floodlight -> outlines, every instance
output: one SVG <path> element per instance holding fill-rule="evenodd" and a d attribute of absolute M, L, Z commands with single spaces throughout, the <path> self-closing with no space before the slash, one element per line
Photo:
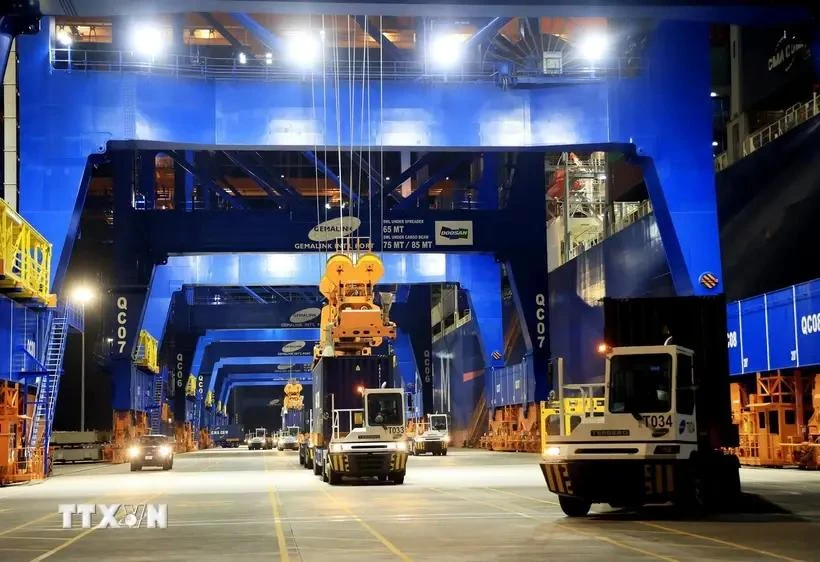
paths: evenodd
<path fill-rule="evenodd" d="M 238 62 L 243 65 L 247 63 L 247 56 L 244 52 L 240 52 L 238 56 Z"/>
<path fill-rule="evenodd" d="M 448 69 L 453 67 L 462 59 L 464 38 L 463 36 L 451 33 L 439 35 L 432 40 L 429 50 L 429 56 L 431 60 L 437 66 L 444 69 Z"/>
<path fill-rule="evenodd" d="M 581 57 L 591 62 L 597 62 L 603 59 L 607 54 L 609 50 L 610 44 L 609 38 L 603 33 L 598 32 L 594 33 L 590 33 L 580 39 L 578 45 L 579 53 Z"/>
<path fill-rule="evenodd" d="M 131 36 L 131 45 L 134 51 L 147 56 L 156 56 L 165 47 L 165 42 L 162 31 L 158 28 L 152 25 L 146 24 L 139 24 L 132 29 Z"/>
<path fill-rule="evenodd" d="M 56 38 L 57 42 L 62 45 L 68 48 L 73 43 L 73 39 L 70 33 L 64 29 L 57 30 Z"/>
<path fill-rule="evenodd" d="M 285 55 L 290 63 L 298 66 L 309 67 L 313 66 L 321 57 L 322 49 L 322 37 L 308 31 L 297 30 L 287 34 L 285 50 Z"/>

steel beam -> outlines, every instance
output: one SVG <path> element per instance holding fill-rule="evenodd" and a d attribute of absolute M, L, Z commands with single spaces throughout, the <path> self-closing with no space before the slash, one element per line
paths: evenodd
<path fill-rule="evenodd" d="M 187 161 L 182 155 L 175 151 L 169 151 L 168 153 L 174 161 L 178 165 L 187 172 L 198 179 L 209 192 L 225 199 L 233 206 L 237 208 L 246 210 L 250 207 L 238 198 L 227 190 L 217 184 L 213 178 L 202 170 L 198 168 L 192 163 Z"/>
<path fill-rule="evenodd" d="M 279 192 L 264 178 L 254 170 L 235 153 L 231 151 L 223 151 L 223 153 L 230 162 L 239 168 L 251 178 L 268 196 L 272 200 L 276 201 L 284 196 L 285 194 Z"/>
<path fill-rule="evenodd" d="M 476 158 L 476 154 L 471 154 L 465 155 L 460 155 L 447 163 L 435 174 L 431 176 L 420 186 L 407 197 L 400 201 L 396 206 L 397 209 L 404 209 L 411 208 L 416 205 L 421 197 L 428 192 L 430 188 L 447 176 L 461 164 L 468 160 Z"/>
<path fill-rule="evenodd" d="M 312 151 L 303 151 L 303 155 L 309 160 L 329 179 L 338 185 L 342 191 L 350 200 L 358 202 L 359 198 L 326 164 Z"/>
<path fill-rule="evenodd" d="M 384 192 L 386 197 L 390 197 L 398 202 L 403 199 L 400 194 L 395 193 L 405 181 L 412 178 L 415 174 L 425 166 L 436 160 L 436 153 L 429 152 L 424 154 L 414 162 L 395 179 L 391 181 L 390 185 L 385 188 Z"/>
<path fill-rule="evenodd" d="M 199 12 L 199 15 L 225 39 L 238 51 L 241 51 L 246 47 L 232 34 L 209 12 Z"/>
<path fill-rule="evenodd" d="M 382 49 L 387 55 L 385 58 L 387 60 L 396 61 L 404 58 L 404 53 L 385 36 L 379 25 L 369 21 L 366 16 L 354 16 L 355 20 L 365 33 L 379 43 Z"/>
<path fill-rule="evenodd" d="M 277 52 L 281 53 L 284 49 L 284 44 L 282 40 L 272 32 L 260 24 L 249 15 L 244 13 L 232 12 L 229 16 L 242 25 L 258 40 L 269 49 L 273 52 Z"/>
<path fill-rule="evenodd" d="M 486 39 L 491 38 L 499 32 L 507 23 L 514 18 L 509 17 L 496 17 L 480 29 L 464 43 L 464 47 L 465 51 L 478 45 Z"/>
<path fill-rule="evenodd" d="M 266 304 L 265 300 L 249 287 L 243 286 L 240 288 L 255 300 L 254 301 L 260 304 Z"/>

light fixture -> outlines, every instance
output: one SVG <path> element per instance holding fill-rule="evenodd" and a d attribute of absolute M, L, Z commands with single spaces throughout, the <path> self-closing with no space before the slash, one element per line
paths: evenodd
<path fill-rule="evenodd" d="M 271 65 L 273 61 L 273 55 L 271 52 L 267 52 L 265 55 L 265 61 L 267 65 Z"/>
<path fill-rule="evenodd" d="M 598 180 L 602 181 L 606 180 L 607 177 L 606 174 L 599 174 L 597 177 Z"/>
<path fill-rule="evenodd" d="M 70 299 L 77 304 L 85 305 L 93 301 L 96 295 L 94 290 L 92 287 L 85 285 L 81 285 L 74 288 L 71 292 Z"/>
<path fill-rule="evenodd" d="M 301 30 L 295 30 L 286 34 L 285 55 L 289 62 L 295 65 L 305 67 L 311 67 L 320 59 L 322 51 L 322 43 L 324 39 L 324 35 L 321 31 L 318 37 L 314 33 Z"/>
<path fill-rule="evenodd" d="M 240 52 L 238 56 L 238 62 L 243 65 L 247 63 L 247 56 L 244 52 Z"/>
<path fill-rule="evenodd" d="M 63 28 L 61 28 L 57 31 L 56 38 L 58 43 L 64 46 L 69 47 L 73 43 L 73 39 L 70 33 Z"/>
<path fill-rule="evenodd" d="M 389 181 L 392 179 L 388 176 L 386 176 L 385 179 L 385 181 Z"/>
<path fill-rule="evenodd" d="M 154 57 L 164 48 L 165 43 L 162 31 L 155 26 L 147 23 L 135 25 L 131 32 L 131 45 L 134 51 L 140 54 Z"/>
<path fill-rule="evenodd" d="M 591 62 L 597 62 L 603 59 L 607 54 L 609 50 L 610 44 L 609 38 L 603 33 L 599 32 L 591 32 L 581 38 L 578 44 L 579 53 L 581 57 Z"/>
<path fill-rule="evenodd" d="M 717 147 L 719 143 L 717 142 L 719 141 L 713 141 L 712 144 L 713 147 Z"/>
<path fill-rule="evenodd" d="M 331 205 L 328 201 L 325 205 L 326 210 L 331 208 Z"/>
<path fill-rule="evenodd" d="M 451 33 L 439 35 L 431 41 L 428 55 L 435 65 L 443 69 L 449 69 L 455 66 L 461 60 L 462 56 L 464 37 L 460 35 Z"/>
<path fill-rule="evenodd" d="M 280 176 L 281 179 L 284 179 L 285 177 L 284 173 L 283 175 L 282 173 Z"/>
<path fill-rule="evenodd" d="M 718 96 L 719 95 L 715 92 L 713 91 L 710 93 L 710 97 L 714 98 Z"/>

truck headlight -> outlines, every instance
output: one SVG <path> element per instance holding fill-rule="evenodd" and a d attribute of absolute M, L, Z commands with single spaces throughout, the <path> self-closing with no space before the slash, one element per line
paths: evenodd
<path fill-rule="evenodd" d="M 337 453 L 342 452 L 342 445 L 337 443 L 332 443 L 334 444 L 330 444 L 330 452 Z"/>
<path fill-rule="evenodd" d="M 550 457 L 555 457 L 560 455 L 560 448 L 556 446 L 552 446 L 544 449 L 543 454 L 543 456 Z"/>
<path fill-rule="evenodd" d="M 398 451 L 402 451 L 404 452 L 408 451 L 408 445 L 406 441 L 400 441 L 396 443 L 396 448 Z"/>
<path fill-rule="evenodd" d="M 168 456 L 170 455 L 172 451 L 170 446 L 167 445 L 163 445 L 159 447 L 159 452 L 161 456 Z"/>
<path fill-rule="evenodd" d="M 127 453 L 130 459 L 138 456 L 140 453 L 140 448 L 136 446 L 132 446 L 128 448 Z"/>
<path fill-rule="evenodd" d="M 449 444 L 451 440 L 450 436 L 448 435 L 443 438 L 444 443 L 445 443 Z"/>

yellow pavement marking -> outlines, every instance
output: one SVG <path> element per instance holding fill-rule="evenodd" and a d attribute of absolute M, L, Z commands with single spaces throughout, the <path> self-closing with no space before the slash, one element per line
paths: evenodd
<path fill-rule="evenodd" d="M 499 493 L 530 500 L 555 506 L 559 506 L 559 503 L 557 502 L 532 497 L 521 494 L 489 487 L 485 489 L 487 489 Z"/>
<path fill-rule="evenodd" d="M 268 487 L 269 500 L 271 504 L 278 547 L 281 561 L 284 562 L 289 562 L 289 556 L 287 544 L 284 533 L 277 494 L 271 478 L 271 482 Z M 267 457 L 263 458 L 265 474 L 269 474 L 269 463 Z"/>
<path fill-rule="evenodd" d="M 690 532 L 659 524 L 641 521 L 638 521 L 639 524 L 650 527 L 681 535 L 717 543 L 726 546 L 732 547 L 736 549 L 752 552 L 757 554 L 791 562 L 803 562 L 802 560 L 764 550 L 749 546 L 720 539 L 706 535 Z"/>
<path fill-rule="evenodd" d="M 325 484 L 323 482 L 319 489 L 335 504 L 355 520 L 398 558 L 405 562 L 410 562 L 413 560 L 392 543 L 392 542 L 357 515 L 337 498 L 324 489 Z"/>
<path fill-rule="evenodd" d="M 676 559 L 672 558 L 620 542 L 612 538 L 579 529 L 575 526 L 566 525 L 559 522 L 558 525 L 564 528 L 579 532 L 590 537 L 619 547 L 625 549 L 640 553 L 655 559 L 667 562 L 680 562 Z M 437 492 L 456 497 L 463 500 L 487 505 L 503 511 L 516 514 L 531 519 L 537 519 L 533 515 L 513 510 L 505 506 L 456 494 L 451 492 L 435 488 L 429 488 Z M 512 495 L 527 498 L 526 496 L 510 493 Z"/>

